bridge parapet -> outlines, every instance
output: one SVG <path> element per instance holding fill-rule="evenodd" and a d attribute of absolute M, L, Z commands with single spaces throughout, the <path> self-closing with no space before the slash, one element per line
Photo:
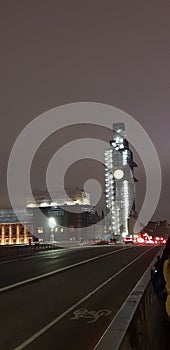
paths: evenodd
<path fill-rule="evenodd" d="M 98 343 L 94 350 L 160 350 L 161 346 L 161 319 L 164 314 L 164 304 L 158 300 L 153 290 L 151 279 L 151 269 L 153 266 L 153 261 L 126 300 Z"/>

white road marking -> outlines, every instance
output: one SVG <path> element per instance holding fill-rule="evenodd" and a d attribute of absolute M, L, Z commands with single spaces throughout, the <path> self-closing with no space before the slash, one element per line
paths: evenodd
<path fill-rule="evenodd" d="M 20 286 L 25 285 L 32 282 L 45 278 L 47 278 L 51 276 L 61 272 L 78 266 L 84 264 L 101 258 L 109 255 L 114 254 L 121 251 L 121 250 L 130 249 L 128 248 L 122 248 L 112 252 L 111 252 L 104 254 L 99 255 L 96 257 L 91 258 L 74 264 L 55 270 L 49 272 L 44 274 L 27 279 L 19 282 L 3 287 L 0 288 L 0 293 L 6 291 L 7 291 Z"/>
<path fill-rule="evenodd" d="M 38 255 L 34 254 L 30 256 L 22 257 L 22 255 L 14 259 L 4 261 L 0 261 L 0 265 L 14 262 L 28 259 L 43 257 L 45 254 L 45 257 L 49 258 L 53 258 L 53 256 L 51 255 L 58 253 L 58 254 L 62 252 L 63 253 L 67 251 L 68 252 L 80 249 L 90 248 L 92 249 L 97 248 L 101 248 L 101 246 L 92 246 L 88 245 L 90 246 L 85 246 L 79 247 L 81 246 L 75 247 L 63 248 L 59 248 L 55 250 L 41 251 L 38 252 L 43 254 Z M 109 247 L 112 245 L 107 245 L 109 246 L 105 246 L 105 247 Z"/>
<path fill-rule="evenodd" d="M 91 319 L 92 320 L 87 322 L 89 323 L 93 323 L 96 322 L 99 318 L 103 316 L 107 316 L 111 314 L 113 312 L 110 310 L 106 309 L 102 309 L 97 311 L 93 310 L 90 311 L 86 309 L 78 309 L 73 312 L 74 316 L 69 319 L 73 320 L 77 320 L 81 318 L 87 319 Z"/>
<path fill-rule="evenodd" d="M 114 350 L 118 350 L 125 334 L 127 331 L 131 321 L 139 304 L 138 304 L 142 297 L 144 293 L 146 286 L 146 277 L 147 279 L 147 284 L 150 277 L 150 272 L 154 264 L 154 259 L 148 267 L 145 272 L 132 290 L 114 317 L 93 349 L 94 350 L 101 350 L 99 349 L 106 350 L 113 349 L 113 338 L 114 340 Z M 163 249 L 162 247 L 158 253 L 161 256 Z M 129 305 L 133 303 L 134 304 L 133 308 Z M 135 292 L 135 297 L 131 295 Z M 149 272 L 149 278 L 147 276 Z M 119 325 L 121 321 L 121 326 Z M 139 293 L 140 290 L 140 295 Z"/>
<path fill-rule="evenodd" d="M 147 253 L 152 249 L 155 247 L 153 247 L 143 253 L 128 264 L 99 286 L 76 303 L 60 315 L 57 317 L 51 322 L 42 328 L 36 333 L 32 336 L 26 340 L 14 349 L 15 350 L 22 350 L 43 334 L 72 311 L 82 303 L 88 299 L 101 289 L 116 277 L 120 274 L 126 269 L 143 256 Z"/>

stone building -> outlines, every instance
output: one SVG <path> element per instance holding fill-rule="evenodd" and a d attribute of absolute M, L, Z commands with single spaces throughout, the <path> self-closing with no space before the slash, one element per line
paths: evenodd
<path fill-rule="evenodd" d="M 9 209 L 2 209 L 4 210 L 0 210 L 0 245 L 17 244 L 26 244 L 29 242 L 29 238 L 33 239 L 32 238 L 33 227 L 32 226 L 32 215 L 25 210 L 18 210 L 18 212 L 22 218 L 22 222 L 20 222 L 13 210 Z"/>

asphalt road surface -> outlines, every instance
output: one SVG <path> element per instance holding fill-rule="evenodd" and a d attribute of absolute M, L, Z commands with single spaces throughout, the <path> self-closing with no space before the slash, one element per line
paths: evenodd
<path fill-rule="evenodd" d="M 0 261 L 0 350 L 19 350 L 23 349 L 30 350 L 54 350 L 92 350 L 136 284 L 147 268 L 158 253 L 160 246 L 123 246 L 113 245 L 109 246 L 88 247 L 36 253 L 34 256 L 18 258 Z"/>

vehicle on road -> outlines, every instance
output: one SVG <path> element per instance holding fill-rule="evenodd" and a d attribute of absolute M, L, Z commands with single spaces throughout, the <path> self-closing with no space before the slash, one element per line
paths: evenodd
<path fill-rule="evenodd" d="M 126 244 L 131 243 L 129 244 L 134 244 L 135 243 L 133 238 L 131 237 L 125 237 L 123 240 L 124 243 Z"/>

